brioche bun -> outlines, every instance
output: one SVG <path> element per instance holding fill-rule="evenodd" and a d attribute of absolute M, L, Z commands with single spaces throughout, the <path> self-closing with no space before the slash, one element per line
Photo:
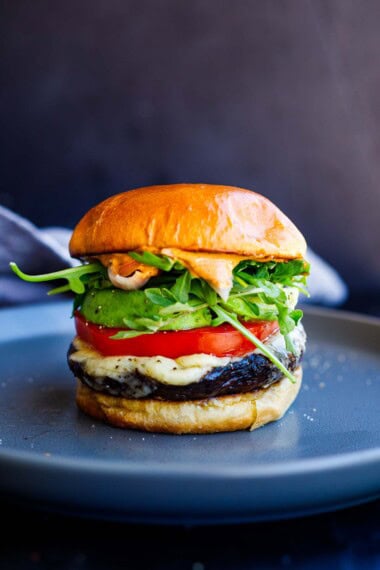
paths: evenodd
<path fill-rule="evenodd" d="M 152 432 L 157 432 L 181 434 L 194 434 L 256 429 L 270 422 L 280 419 L 285 413 L 297 396 L 302 382 L 302 368 L 298 367 L 294 374 L 297 380 L 294 384 L 284 377 L 278 382 L 265 389 L 229 396 L 181 402 L 149 399 L 130 399 L 112 396 L 92 390 L 78 380 L 76 400 L 79 408 L 90 416 L 117 427 L 128 428 Z"/>
<path fill-rule="evenodd" d="M 177 248 L 193 252 L 233 253 L 259 260 L 284 260 L 304 257 L 306 249 L 305 240 L 293 223 L 268 199 L 255 192 L 235 187 L 203 184 L 175 184 L 139 188 L 112 196 L 90 209 L 79 222 L 73 233 L 69 247 L 71 256 L 81 258 L 98 254 L 124 252 L 147 249 L 156 252 L 164 248 Z"/>

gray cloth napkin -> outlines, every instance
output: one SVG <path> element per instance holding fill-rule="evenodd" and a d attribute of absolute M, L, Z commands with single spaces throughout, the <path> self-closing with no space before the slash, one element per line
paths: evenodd
<path fill-rule="evenodd" d="M 52 285 L 27 283 L 20 280 L 10 271 L 9 262 L 14 260 L 24 272 L 35 274 L 54 271 L 76 265 L 77 261 L 71 258 L 68 252 L 68 244 L 71 233 L 69 229 L 57 227 L 39 228 L 14 212 L 0 205 L 0 230 L 1 234 L 0 249 L 0 306 L 48 300 L 46 294 Z M 310 298 L 301 296 L 300 303 L 320 304 L 330 306 L 338 306 L 346 300 L 348 293 L 347 286 L 336 271 L 325 261 L 309 248 L 307 254 L 307 258 L 310 262 L 312 268 L 308 283 Z"/>

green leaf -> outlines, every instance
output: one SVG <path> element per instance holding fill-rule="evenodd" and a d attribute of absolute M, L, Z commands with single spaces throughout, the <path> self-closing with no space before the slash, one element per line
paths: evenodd
<path fill-rule="evenodd" d="M 153 316 L 152 318 L 144 317 L 127 318 L 123 319 L 124 323 L 129 329 L 134 330 L 142 331 L 146 330 L 151 332 L 155 332 L 160 329 L 163 324 L 163 320 L 162 320 L 157 316 Z"/>
<path fill-rule="evenodd" d="M 58 294 L 66 293 L 71 291 L 71 288 L 69 284 L 68 284 L 49 290 L 47 294 L 50 296 Z"/>
<path fill-rule="evenodd" d="M 294 320 L 291 318 L 289 310 L 286 306 L 283 306 L 279 305 L 278 308 L 278 319 L 281 331 L 284 335 L 291 332 L 295 328 L 296 324 Z"/>
<path fill-rule="evenodd" d="M 278 286 L 278 284 L 271 283 L 270 281 L 266 280 L 257 280 L 257 284 L 260 284 L 260 287 L 265 295 L 273 299 L 281 298 L 281 296 L 283 300 L 286 300 L 286 296 L 284 292 L 281 287 Z"/>
<path fill-rule="evenodd" d="M 303 316 L 303 311 L 299 309 L 294 309 L 289 315 L 294 321 L 296 325 L 298 325 Z"/>
<path fill-rule="evenodd" d="M 85 296 L 85 293 L 81 294 L 76 294 L 74 298 L 72 312 L 71 316 L 74 316 L 75 311 L 81 307 L 83 300 Z"/>
<path fill-rule="evenodd" d="M 214 327 L 216 327 L 226 322 L 223 316 L 217 316 L 212 320 L 211 325 Z"/>
<path fill-rule="evenodd" d="M 218 300 L 218 298 L 217 294 L 213 288 L 205 281 L 201 279 L 201 285 L 205 302 L 212 308 L 213 306 L 217 304 Z"/>
<path fill-rule="evenodd" d="M 175 261 L 165 256 L 158 256 L 150 252 L 146 251 L 142 253 L 138 253 L 133 251 L 129 251 L 128 255 L 140 263 L 151 266 L 155 267 L 164 271 L 170 271 L 176 263 Z"/>
<path fill-rule="evenodd" d="M 110 337 L 112 339 L 128 339 L 137 337 L 142 335 L 153 334 L 153 332 L 149 331 L 126 330 L 123 330 Z"/>
<path fill-rule="evenodd" d="M 191 303 L 181 303 L 177 302 L 167 307 L 163 307 L 159 312 L 163 317 L 177 313 L 191 313 L 208 307 L 207 303 L 198 303 L 200 302 L 189 304 Z"/>
<path fill-rule="evenodd" d="M 198 298 L 199 300 L 204 301 L 204 294 L 200 279 L 197 278 L 192 280 L 191 285 L 191 294 Z"/>
<path fill-rule="evenodd" d="M 246 319 L 255 320 L 259 314 L 259 310 L 257 306 L 253 303 L 251 303 L 245 299 L 241 298 L 232 298 L 230 297 L 226 303 L 223 303 L 223 306 L 237 315 Z"/>
<path fill-rule="evenodd" d="M 263 292 L 262 288 L 258 286 L 247 286 L 243 288 L 240 287 L 235 285 L 231 291 L 230 296 L 232 298 L 244 297 L 249 296 L 255 296 L 258 294 Z"/>
<path fill-rule="evenodd" d="M 85 285 L 82 279 L 88 274 L 95 273 L 105 273 L 105 268 L 99 263 L 91 263 L 46 274 L 30 275 L 25 273 L 20 270 L 16 263 L 11 262 L 10 267 L 15 274 L 24 281 L 31 282 L 43 282 L 64 279 L 68 280 L 68 288 L 63 289 L 59 288 L 53 289 L 53 294 L 61 292 L 71 291 L 77 294 L 81 294 L 85 292 Z"/>
<path fill-rule="evenodd" d="M 267 348 L 265 344 L 260 341 L 256 336 L 244 327 L 240 322 L 235 315 L 231 314 L 221 307 L 217 306 L 212 308 L 218 316 L 223 319 L 230 324 L 237 330 L 246 338 L 252 342 L 256 347 L 260 349 L 263 354 L 293 383 L 296 383 L 296 378 L 292 374 L 271 351 Z"/>
<path fill-rule="evenodd" d="M 233 270 L 234 275 L 241 275 L 244 279 L 248 280 L 252 277 L 262 279 L 269 279 L 269 271 L 273 263 L 273 262 L 268 263 L 258 262 L 251 260 L 244 260 L 239 263 Z"/>
<path fill-rule="evenodd" d="M 214 289 L 212 289 L 210 285 L 204 280 L 199 278 L 194 278 L 196 279 L 192 279 L 190 293 L 195 296 L 201 301 L 206 303 L 211 307 L 218 302 L 218 296 Z"/>
<path fill-rule="evenodd" d="M 274 263 L 270 262 L 271 263 L 267 263 L 257 264 L 255 268 L 255 277 L 258 279 L 270 280 L 270 273 L 273 267 Z"/>
<path fill-rule="evenodd" d="M 191 286 L 191 277 L 190 272 L 186 270 L 178 277 L 174 285 L 170 291 L 180 303 L 187 303 L 189 298 L 189 294 Z"/>
<path fill-rule="evenodd" d="M 290 260 L 292 261 L 276 263 L 273 269 L 273 281 L 281 281 L 285 277 L 287 278 L 296 276 L 302 274 L 309 273 L 310 267 L 308 263 L 303 260 Z"/>
<path fill-rule="evenodd" d="M 257 317 L 261 316 L 260 315 L 260 309 L 258 304 L 248 300 L 245 301 L 245 302 L 251 313 Z"/>
<path fill-rule="evenodd" d="M 252 283 L 254 279 L 261 279 L 275 283 L 280 283 L 286 285 L 291 285 L 294 279 L 300 279 L 304 284 L 306 275 L 310 273 L 310 267 L 309 263 L 301 259 L 281 262 L 259 262 L 251 260 L 245 260 L 241 262 L 234 268 L 233 272 L 235 279 L 239 277 L 243 279 L 248 283 Z"/>
<path fill-rule="evenodd" d="M 158 288 L 151 288 L 149 289 L 145 289 L 144 292 L 145 296 L 153 303 L 160 306 L 165 307 L 172 305 L 175 301 L 174 301 L 166 296 L 162 290 Z"/>

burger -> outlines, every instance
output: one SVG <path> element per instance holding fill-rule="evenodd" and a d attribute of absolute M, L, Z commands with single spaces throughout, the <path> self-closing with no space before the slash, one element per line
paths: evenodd
<path fill-rule="evenodd" d="M 28 276 L 12 263 L 12 269 L 23 279 L 37 281 L 64 279 L 66 283 L 53 289 L 51 293 L 74 292 L 73 316 L 77 333 L 68 351 L 68 364 L 77 381 L 76 400 L 80 409 L 90 416 L 115 426 L 154 432 L 182 433 L 206 433 L 253 429 L 282 417 L 299 393 L 302 376 L 301 363 L 306 341 L 301 309 L 296 308 L 299 292 L 307 294 L 306 281 L 310 266 L 305 259 L 306 243 L 300 231 L 270 200 L 255 192 L 235 187 L 199 184 L 177 184 L 138 188 L 109 197 L 88 211 L 74 229 L 69 246 L 71 256 L 80 260 L 81 265 L 46 275 Z"/>

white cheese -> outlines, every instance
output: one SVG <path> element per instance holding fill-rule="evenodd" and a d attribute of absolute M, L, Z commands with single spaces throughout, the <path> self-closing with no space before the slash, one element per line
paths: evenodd
<path fill-rule="evenodd" d="M 120 382 L 125 375 L 136 371 L 143 375 L 148 376 L 164 384 L 183 386 L 198 381 L 214 367 L 227 365 L 232 359 L 231 357 L 217 357 L 212 355 L 200 354 L 185 356 L 174 359 L 159 356 L 153 357 L 120 356 L 104 357 L 77 337 L 74 342 L 75 351 L 70 357 L 70 359 L 81 364 L 88 375 L 95 377 L 109 377 Z"/>

